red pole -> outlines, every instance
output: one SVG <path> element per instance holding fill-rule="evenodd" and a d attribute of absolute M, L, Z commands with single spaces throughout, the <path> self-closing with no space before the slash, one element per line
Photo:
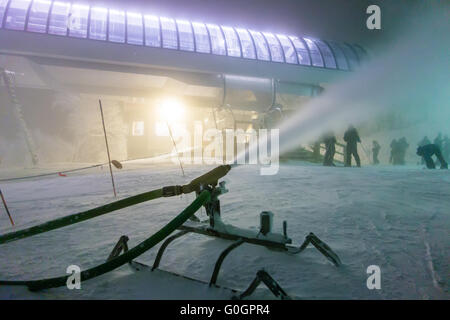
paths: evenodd
<path fill-rule="evenodd" d="M 116 192 L 114 180 L 111 163 L 110 156 L 109 148 L 108 143 L 105 125 L 103 112 L 102 108 L 102 104 L 100 99 L 99 98 L 99 102 L 102 120 L 103 127 L 105 139 L 106 147 L 107 151 L 108 159 L 109 166 L 112 183 L 113 188 L 114 196 L 117 197 Z"/>
<path fill-rule="evenodd" d="M 4 206 L 8 216 L 12 225 L 13 227 L 14 225 L 14 223 L 9 211 L 4 197 L 0 189 L 0 195 Z"/>

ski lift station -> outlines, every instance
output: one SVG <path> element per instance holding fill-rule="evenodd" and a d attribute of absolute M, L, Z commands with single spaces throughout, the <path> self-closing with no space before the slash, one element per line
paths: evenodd
<path fill-rule="evenodd" d="M 0 0 L 0 66 L 3 73 L 1 90 L 3 102 L 13 108 L 11 101 L 15 99 L 29 116 L 28 125 L 33 127 L 33 119 L 52 112 L 53 121 L 64 123 L 73 108 L 83 110 L 96 103 L 99 97 L 105 101 L 106 112 L 112 113 L 119 123 L 111 129 L 111 134 L 122 137 L 115 140 L 123 154 L 122 158 L 135 158 L 153 155 L 167 151 L 167 143 L 154 143 L 168 140 L 164 117 L 168 115 L 174 122 L 173 127 L 174 134 L 183 127 L 192 125 L 192 120 L 201 120 L 204 125 L 225 128 L 259 128 L 265 116 L 275 109 L 285 112 L 301 107 L 307 100 L 321 92 L 329 82 L 336 81 L 356 69 L 367 53 L 360 45 L 313 38 L 302 35 L 273 33 L 268 30 L 255 30 L 237 25 L 219 25 L 211 21 L 188 21 L 154 15 L 150 12 L 129 11 L 125 8 L 108 8 L 60 1 L 38 0 Z M 101 135 L 92 130 L 77 138 L 77 145 L 70 160 L 96 161 L 95 156 L 87 152 Z M 53 130 L 51 123 L 43 130 Z M 71 133 L 66 131 L 67 139 Z"/>

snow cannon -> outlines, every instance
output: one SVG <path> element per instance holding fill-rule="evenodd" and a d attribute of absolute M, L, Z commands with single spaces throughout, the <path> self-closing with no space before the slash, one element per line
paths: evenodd
<path fill-rule="evenodd" d="M 198 194 L 206 188 L 212 189 L 218 184 L 218 180 L 225 176 L 231 169 L 231 165 L 220 165 L 201 176 L 196 178 L 186 185 L 180 186 L 181 185 L 163 187 L 163 196 L 168 197 L 195 192 Z"/>
<path fill-rule="evenodd" d="M 339 257 L 330 247 L 313 233 L 309 233 L 302 244 L 298 246 L 292 245 L 292 241 L 287 235 L 287 222 L 283 220 L 282 233 L 273 233 L 273 212 L 263 210 L 260 214 L 260 225 L 258 230 L 241 228 L 223 222 L 221 216 L 221 209 L 219 196 L 228 192 L 224 181 L 218 181 L 229 172 L 232 166 L 228 165 L 222 165 L 193 180 L 188 185 L 167 187 L 164 192 L 168 195 L 175 195 L 183 193 L 196 192 L 197 196 L 206 191 L 211 195 L 203 204 L 209 219 L 205 221 L 196 220 L 187 221 L 178 227 L 179 232 L 167 237 L 158 250 L 153 266 L 134 261 L 128 262 L 132 269 L 138 271 L 148 269 L 152 271 L 168 273 L 191 280 L 207 284 L 211 287 L 227 288 L 217 284 L 221 267 L 226 257 L 244 243 L 262 246 L 274 251 L 283 252 L 294 255 L 302 252 L 311 244 L 330 261 L 336 266 L 342 265 Z M 159 268 L 161 260 L 167 247 L 175 240 L 190 233 L 194 233 L 233 241 L 230 245 L 220 253 L 217 259 L 209 282 L 198 279 L 189 278 L 183 275 L 170 271 L 163 270 Z M 272 277 L 262 269 L 257 274 L 255 279 L 244 292 L 235 298 L 241 299 L 251 294 L 260 283 L 264 283 L 277 298 L 284 299 L 291 299 Z M 121 251 L 127 252 L 127 242 L 128 238 L 123 236 L 110 255 L 110 259 L 119 256 Z M 230 289 L 234 294 L 239 290 Z"/>

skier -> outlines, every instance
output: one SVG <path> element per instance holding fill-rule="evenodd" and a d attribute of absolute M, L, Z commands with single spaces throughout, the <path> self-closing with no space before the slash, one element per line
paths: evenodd
<path fill-rule="evenodd" d="M 372 155 L 373 153 L 373 164 L 375 165 L 379 164 L 379 162 L 378 155 L 381 148 L 381 147 L 377 141 L 375 140 L 373 140 Z"/>
<path fill-rule="evenodd" d="M 323 138 L 323 142 L 325 143 L 326 151 L 324 157 L 323 165 L 326 166 L 336 166 L 333 162 L 335 153 L 335 144 L 337 141 L 335 136 L 333 132 L 328 132 L 330 133 L 325 134 Z"/>
<path fill-rule="evenodd" d="M 361 141 L 359 135 L 357 131 L 353 126 L 354 125 L 349 125 L 349 126 L 347 130 L 344 135 L 344 141 L 347 142 L 346 151 L 345 166 L 350 168 L 351 164 L 351 156 L 353 155 L 354 158 L 358 167 L 361 167 L 360 160 L 359 156 L 357 152 L 357 143 Z"/>
<path fill-rule="evenodd" d="M 441 169 L 448 169 L 448 165 L 444 158 L 443 157 L 440 148 L 435 144 L 428 144 L 417 148 L 417 155 L 422 156 L 422 157 L 425 161 L 426 165 L 428 169 L 435 169 L 435 164 L 431 157 L 435 155 L 439 161 L 441 165 Z"/>
<path fill-rule="evenodd" d="M 398 164 L 403 165 L 405 165 L 405 161 L 406 151 L 409 146 L 409 145 L 407 142 L 405 137 L 402 137 L 398 142 Z"/>
<path fill-rule="evenodd" d="M 418 147 L 425 146 L 423 145 L 431 144 L 431 142 L 428 138 L 427 136 L 423 136 L 425 137 L 418 143 Z M 422 157 L 421 159 L 421 163 L 423 166 L 424 162 L 424 160 Z"/>

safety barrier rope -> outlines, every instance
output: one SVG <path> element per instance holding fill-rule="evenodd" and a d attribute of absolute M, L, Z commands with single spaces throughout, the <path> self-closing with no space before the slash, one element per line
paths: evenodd
<path fill-rule="evenodd" d="M 127 252 L 115 258 L 97 266 L 81 272 L 80 275 L 80 280 L 83 281 L 94 278 L 111 271 L 129 262 L 139 256 L 153 247 L 163 240 L 185 222 L 190 217 L 205 203 L 210 200 L 210 192 L 204 189 L 192 203 L 177 216 L 157 232 Z M 16 281 L 0 280 L 0 285 L 26 285 L 30 290 L 35 291 L 43 289 L 63 286 L 67 284 L 67 280 L 72 275 L 63 276 L 38 280 L 22 281 Z"/>
<path fill-rule="evenodd" d="M 103 163 L 89 166 L 71 169 L 67 169 L 63 170 L 40 174 L 36 175 L 18 177 L 6 178 L 0 179 L 0 182 L 4 182 L 29 179 L 44 177 L 47 176 L 57 175 L 61 173 L 68 173 L 85 170 L 98 167 L 101 167 L 105 165 L 108 165 L 107 161 L 106 163 Z M 162 153 L 160 154 L 155 155 L 157 156 L 138 158 L 134 158 L 123 160 L 118 161 L 119 163 L 123 163 L 137 161 L 142 160 L 155 159 L 159 157 L 172 155 L 172 153 Z"/>
<path fill-rule="evenodd" d="M 54 172 L 47 173 L 36 175 L 19 177 L 9 178 L 0 179 L 0 182 L 4 182 L 20 180 L 29 179 L 48 176 L 55 175 L 56 175 L 60 173 L 67 173 L 79 171 L 88 169 L 102 166 L 108 164 L 107 163 L 103 164 L 100 164 L 84 167 Z"/>

